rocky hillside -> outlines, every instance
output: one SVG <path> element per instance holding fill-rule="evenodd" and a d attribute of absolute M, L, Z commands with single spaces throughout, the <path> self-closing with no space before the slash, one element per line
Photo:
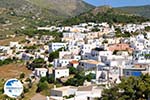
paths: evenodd
<path fill-rule="evenodd" d="M 140 16 L 134 15 L 136 14 L 131 14 L 122 10 L 115 8 L 113 8 L 109 6 L 100 6 L 102 7 L 97 7 L 87 12 L 80 15 L 67 20 L 62 23 L 64 25 L 69 25 L 82 23 L 89 22 L 101 22 L 116 23 L 138 23 L 150 20 L 148 19 Z"/>
<path fill-rule="evenodd" d="M 0 8 L 5 8 L 11 11 L 11 14 L 15 14 L 17 16 L 35 17 L 52 17 L 52 19 L 55 18 L 57 19 L 57 17 L 60 18 L 68 17 L 71 16 L 71 17 L 79 14 L 89 10 L 90 9 L 94 7 L 86 3 L 81 0 L 0 0 Z"/>
<path fill-rule="evenodd" d="M 62 20 L 66 18 L 72 17 L 88 11 L 93 8 L 95 7 L 89 4 L 88 4 L 81 0 L 0 0 L 0 35 L 2 34 L 6 35 L 4 34 L 14 33 L 14 31 L 18 30 L 18 29 L 31 27 L 42 26 L 50 25 L 52 22 L 56 22 L 58 20 Z"/>
<path fill-rule="evenodd" d="M 133 6 L 129 7 L 121 7 L 117 9 L 119 9 L 126 12 L 133 14 L 134 14 L 148 18 L 150 18 L 150 5 L 147 5 L 143 6 L 137 6 L 131 7 Z"/>

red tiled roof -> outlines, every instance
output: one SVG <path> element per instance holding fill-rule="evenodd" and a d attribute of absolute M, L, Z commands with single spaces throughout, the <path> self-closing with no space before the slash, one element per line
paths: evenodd
<path fill-rule="evenodd" d="M 73 60 L 69 63 L 74 64 L 78 64 L 79 62 L 75 60 Z"/>

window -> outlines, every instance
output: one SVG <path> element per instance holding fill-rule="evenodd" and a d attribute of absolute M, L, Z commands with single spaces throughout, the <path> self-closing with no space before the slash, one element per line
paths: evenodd
<path fill-rule="evenodd" d="M 129 75 L 129 72 L 127 72 L 126 75 Z"/>
<path fill-rule="evenodd" d="M 83 66 L 84 66 L 83 62 L 82 65 Z"/>

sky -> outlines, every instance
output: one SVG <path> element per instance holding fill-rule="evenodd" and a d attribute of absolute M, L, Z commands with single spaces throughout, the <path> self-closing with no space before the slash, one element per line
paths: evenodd
<path fill-rule="evenodd" d="M 105 5 L 109 5 L 113 7 L 117 7 L 128 6 L 133 6 L 146 5 L 150 5 L 150 0 L 83 0 L 93 5 L 98 6 Z"/>

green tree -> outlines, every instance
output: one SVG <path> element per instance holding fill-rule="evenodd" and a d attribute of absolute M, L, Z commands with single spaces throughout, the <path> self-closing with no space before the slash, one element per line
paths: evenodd
<path fill-rule="evenodd" d="M 124 23 L 122 24 L 129 23 L 139 23 L 144 22 L 149 20 L 149 19 L 139 16 L 131 15 L 127 14 L 112 8 L 105 8 L 107 9 L 103 8 L 105 9 L 99 10 L 102 12 L 97 12 L 95 13 L 94 11 L 94 14 L 92 10 L 88 12 L 85 15 L 85 13 L 80 15 L 66 20 L 62 22 L 62 25 L 70 25 L 89 22 L 95 22 L 99 23 L 104 22 L 108 22 L 109 24 L 118 23 Z M 97 29 L 96 30 L 97 32 Z"/>
<path fill-rule="evenodd" d="M 69 67 L 69 74 L 76 74 L 78 72 L 76 68 L 73 67 Z"/>
<path fill-rule="evenodd" d="M 48 83 L 46 82 L 40 82 L 37 84 L 37 88 L 38 87 L 36 92 L 40 92 L 44 90 L 48 89 Z"/>
<path fill-rule="evenodd" d="M 25 77 L 25 73 L 21 73 L 20 75 L 20 79 L 26 78 Z"/>
<path fill-rule="evenodd" d="M 85 75 L 85 73 L 83 72 L 78 73 L 80 72 L 76 73 L 74 77 L 69 79 L 65 82 L 65 85 L 80 86 L 82 86 L 85 80 L 86 80 Z"/>
<path fill-rule="evenodd" d="M 49 54 L 49 61 L 51 62 L 55 59 L 59 57 L 59 51 L 60 51 L 64 48 L 61 48 Z"/>
<path fill-rule="evenodd" d="M 55 79 L 53 75 L 52 75 L 48 77 L 47 78 L 47 82 L 50 83 L 54 83 L 55 81 Z"/>
<path fill-rule="evenodd" d="M 46 61 L 45 63 L 44 59 L 40 58 L 35 59 L 29 66 L 30 66 L 30 69 L 34 70 L 34 68 L 41 68 L 46 66 Z"/>
<path fill-rule="evenodd" d="M 51 62 L 55 59 L 59 57 L 59 51 L 56 51 L 49 54 L 49 61 Z"/>
<path fill-rule="evenodd" d="M 25 87 L 24 86 L 24 91 L 23 89 L 24 93 L 30 92 L 29 91 L 29 89 Z"/>
<path fill-rule="evenodd" d="M 100 29 L 96 27 L 92 29 L 92 32 L 96 32 L 100 31 Z"/>
<path fill-rule="evenodd" d="M 47 77 L 41 77 L 40 82 L 46 82 L 47 81 Z"/>
<path fill-rule="evenodd" d="M 14 60 L 9 58 L 8 59 L 2 60 L 0 60 L 0 66 L 4 65 L 9 64 L 15 61 L 15 58 Z"/>
<path fill-rule="evenodd" d="M 91 73 L 85 76 L 85 77 L 88 82 L 91 82 L 91 80 L 97 78 L 94 76 L 96 75 Z"/>
<path fill-rule="evenodd" d="M 51 64 L 49 64 L 48 67 L 53 67 L 53 65 Z"/>
<path fill-rule="evenodd" d="M 119 50 L 114 50 L 113 53 L 113 55 L 116 55 L 118 51 Z"/>
<path fill-rule="evenodd" d="M 146 59 L 150 59 L 150 54 L 146 54 L 144 55 Z"/>
<path fill-rule="evenodd" d="M 108 41 L 109 40 L 105 40 L 101 43 L 104 44 L 106 43 L 107 45 Z"/>
<path fill-rule="evenodd" d="M 145 27 L 145 31 L 150 31 L 150 26 L 146 26 L 148 27 Z"/>
<path fill-rule="evenodd" d="M 116 85 L 115 84 L 112 88 L 108 89 L 104 89 L 104 91 L 102 93 L 102 100 L 147 100 L 150 94 L 150 77 L 147 73 L 146 75 L 142 75 L 139 77 L 135 77 L 123 78 L 120 84 Z"/>

